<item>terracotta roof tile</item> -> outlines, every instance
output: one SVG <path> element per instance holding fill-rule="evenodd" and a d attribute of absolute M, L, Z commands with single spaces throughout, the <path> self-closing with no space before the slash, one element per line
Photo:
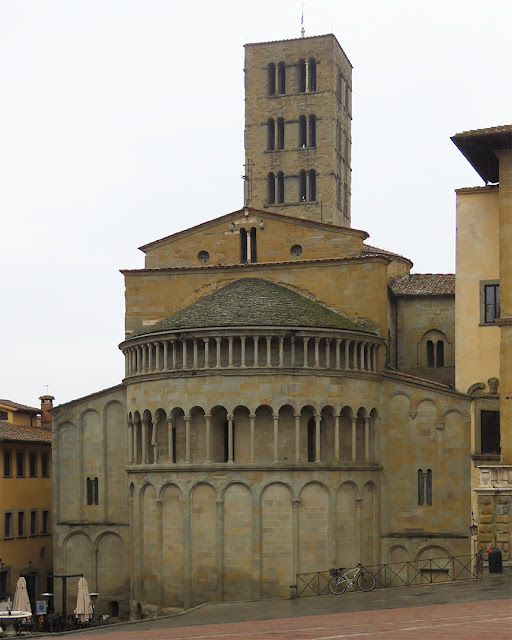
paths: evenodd
<path fill-rule="evenodd" d="M 429 295 L 455 295 L 455 274 L 409 274 L 397 278 L 391 282 L 390 287 L 392 291 L 395 295 L 410 295 L 414 296 Z"/>
<path fill-rule="evenodd" d="M 24 411 L 34 413 L 34 412 L 39 413 L 42 411 L 38 408 L 36 408 L 25 405 L 8 400 L 4 399 L 0 399 L 0 405 L 19 411 Z"/>
<path fill-rule="evenodd" d="M 5 421 L 0 421 L 0 442 L 9 442 L 38 443 L 51 444 L 52 439 L 52 435 L 51 431 L 38 427 L 19 426 Z"/>

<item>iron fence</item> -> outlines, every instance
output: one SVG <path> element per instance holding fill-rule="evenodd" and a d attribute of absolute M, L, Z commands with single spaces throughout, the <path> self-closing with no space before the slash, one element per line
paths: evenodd
<path fill-rule="evenodd" d="M 483 557 L 481 549 L 475 555 L 450 556 L 421 560 L 369 566 L 364 568 L 376 577 L 376 588 L 385 588 L 423 584 L 428 584 L 458 581 L 478 578 L 483 569 Z M 320 595 L 329 593 L 328 583 L 331 576 L 328 570 L 301 574 L 296 574 L 297 597 Z"/>

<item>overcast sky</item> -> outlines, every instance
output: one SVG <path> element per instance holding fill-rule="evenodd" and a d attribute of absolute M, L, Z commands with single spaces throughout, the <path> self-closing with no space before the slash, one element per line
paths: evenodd
<path fill-rule="evenodd" d="M 243 137 L 243 44 L 299 37 L 301 0 L 209 1 L 141 0 L 0 0 L 0 202 L 2 241 L 0 270 L 2 285 L 0 397 L 35 406 L 48 385 L 58 404 L 120 383 L 125 367 L 118 346 L 124 336 L 124 284 L 120 268 L 142 268 L 143 256 L 138 246 L 242 207 Z M 453 272 L 455 261 L 455 188 L 484 184 L 448 138 L 459 131 L 512 123 L 511 41 L 512 7 L 510 0 L 495 0 L 488 4 L 472 0 L 380 1 L 305 0 L 305 35 L 335 34 L 353 66 L 353 136 L 352 226 L 369 231 L 371 244 L 407 255 L 414 263 L 414 272 Z"/>

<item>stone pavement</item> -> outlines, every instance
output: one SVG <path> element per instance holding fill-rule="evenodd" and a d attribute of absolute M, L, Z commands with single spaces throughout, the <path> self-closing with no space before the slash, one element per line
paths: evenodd
<path fill-rule="evenodd" d="M 102 640 L 205 640 L 210 637 L 219 640 L 300 640 L 334 640 L 340 638 L 392 640 L 411 639 L 418 640 L 450 638 L 512 640 L 512 572 L 509 568 L 503 574 L 493 575 L 486 573 L 477 581 L 472 581 L 377 590 L 369 593 L 356 592 L 335 596 L 316 596 L 294 600 L 279 600 L 203 605 L 182 615 L 108 626 L 69 634 L 59 634 L 59 640 L 82 638 L 86 636 L 102 636 Z"/>

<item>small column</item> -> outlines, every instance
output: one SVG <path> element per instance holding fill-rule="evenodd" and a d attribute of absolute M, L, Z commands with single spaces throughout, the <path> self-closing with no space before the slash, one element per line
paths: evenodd
<path fill-rule="evenodd" d="M 168 371 L 169 367 L 168 356 L 168 347 L 169 345 L 167 340 L 165 340 L 163 344 L 163 356 L 164 362 L 163 367 L 165 371 Z"/>
<path fill-rule="evenodd" d="M 228 339 L 228 368 L 233 368 L 233 336 L 229 336 Z"/>
<path fill-rule="evenodd" d="M 346 370 L 350 370 L 350 346 L 351 340 L 344 339 L 345 352 L 344 369 Z"/>
<path fill-rule="evenodd" d="M 216 367 L 214 368 L 220 368 L 221 366 L 221 340 L 220 336 L 215 338 L 216 342 Z"/>
<path fill-rule="evenodd" d="M 153 346 L 150 342 L 147 346 L 148 354 L 148 372 L 152 371 L 153 369 Z"/>
<path fill-rule="evenodd" d="M 338 371 L 341 367 L 341 352 L 340 354 L 341 348 L 341 344 L 342 340 L 340 339 L 336 339 L 336 368 Z"/>
<path fill-rule="evenodd" d="M 207 369 L 209 368 L 209 338 L 205 338 L 203 339 L 204 345 L 204 368 Z"/>
<path fill-rule="evenodd" d="M 146 347 L 144 344 L 142 347 L 141 345 L 142 357 L 142 372 L 146 372 Z"/>
<path fill-rule="evenodd" d="M 160 602 L 162 602 L 164 583 L 164 573 L 163 550 L 163 503 L 162 499 L 156 498 L 156 549 L 159 557 L 157 572 L 158 572 L 159 598 Z"/>
<path fill-rule="evenodd" d="M 173 423 L 172 418 L 168 418 L 167 420 L 168 426 L 168 460 L 170 464 L 174 463 L 173 430 Z"/>
<path fill-rule="evenodd" d="M 198 368 L 198 349 L 197 338 L 193 338 L 193 368 L 196 369 Z"/>
<path fill-rule="evenodd" d="M 137 464 L 138 455 L 138 451 L 137 436 L 138 430 L 143 428 L 140 421 L 136 423 L 134 423 L 134 427 L 132 432 L 133 438 L 133 446 L 132 444 L 133 452 L 133 462 Z M 142 461 L 142 456 L 141 459 Z"/>
<path fill-rule="evenodd" d="M 182 369 L 186 369 L 187 367 L 187 340 L 184 338 L 182 338 Z"/>
<path fill-rule="evenodd" d="M 224 545 L 225 547 L 224 538 L 224 500 L 216 500 L 216 518 L 215 537 L 217 541 L 216 549 L 217 555 L 216 563 L 217 565 L 217 594 L 216 598 L 218 602 L 222 602 L 224 599 Z"/>
<path fill-rule="evenodd" d="M 206 413 L 204 417 L 205 419 L 205 429 L 206 433 L 205 435 L 206 439 L 206 443 L 205 452 L 206 462 L 211 462 L 211 415 Z"/>
<path fill-rule="evenodd" d="M 246 361 L 245 363 L 246 355 L 246 336 L 242 336 L 240 337 L 241 345 L 241 368 L 246 368 Z"/>
<path fill-rule="evenodd" d="M 273 442 L 273 447 L 274 463 L 278 463 L 278 446 L 279 428 L 278 430 L 279 424 L 279 414 L 273 414 L 274 429 Z"/>
<path fill-rule="evenodd" d="M 363 370 L 368 371 L 369 369 L 369 346 L 367 342 L 365 342 L 364 344 L 363 342 L 362 355 L 362 364 Z"/>
<path fill-rule="evenodd" d="M 134 425 L 133 421 L 128 421 L 128 459 L 130 464 L 134 463 L 133 448 L 134 441 L 133 438 L 133 433 Z"/>
<path fill-rule="evenodd" d="M 372 356 L 373 369 L 371 369 L 375 372 L 377 372 L 377 360 L 378 350 L 379 348 L 377 344 L 374 344 L 373 347 L 373 358 Z"/>
<path fill-rule="evenodd" d="M 326 368 L 330 369 L 330 355 L 331 357 L 330 349 L 331 339 L 326 337 L 325 342 L 325 364 Z"/>
<path fill-rule="evenodd" d="M 155 347 L 155 367 L 156 371 L 161 369 L 160 364 L 160 345 L 159 341 L 154 343 Z"/>
<path fill-rule="evenodd" d="M 177 365 L 177 350 L 176 341 L 172 339 L 171 343 L 172 347 L 172 369 L 176 371 Z"/>
<path fill-rule="evenodd" d="M 308 347 L 309 337 L 303 337 L 303 355 L 304 353 L 303 367 L 306 368 L 308 367 Z"/>
<path fill-rule="evenodd" d="M 228 423 L 228 463 L 234 463 L 233 438 L 233 415 L 229 414 L 227 417 Z"/>
<path fill-rule="evenodd" d="M 319 368 L 319 348 L 320 338 L 316 337 L 314 340 L 314 368 Z"/>
<path fill-rule="evenodd" d="M 253 337 L 254 357 L 254 361 L 253 366 L 258 368 L 259 364 L 258 358 L 259 356 L 259 336 L 255 336 Z"/>
<path fill-rule="evenodd" d="M 270 367 L 272 366 L 271 361 L 271 343 L 272 337 L 270 336 L 266 336 L 266 354 L 267 358 L 266 367 Z"/>
<path fill-rule="evenodd" d="M 362 498 L 356 498 L 355 503 L 355 520 L 354 527 L 355 535 L 353 541 L 353 551 L 354 557 L 360 557 L 361 541 L 361 522 L 362 502 L 363 502 Z"/>
<path fill-rule="evenodd" d="M 125 358 L 125 373 L 124 378 L 128 377 L 129 373 L 129 351 L 128 349 L 123 351 L 123 355 Z"/>
<path fill-rule="evenodd" d="M 309 62 L 307 59 L 305 62 L 305 92 L 309 94 L 310 88 L 310 83 L 309 66 Z"/>
<path fill-rule="evenodd" d="M 153 464 L 157 464 L 157 443 L 156 432 L 158 420 L 154 417 L 152 420 L 152 435 L 151 444 L 153 451 Z"/>
<path fill-rule="evenodd" d="M 355 461 L 357 456 L 356 445 L 356 426 L 357 418 L 353 415 L 351 419 L 352 425 L 352 461 Z"/>
<path fill-rule="evenodd" d="M 255 417 L 257 417 L 253 414 L 249 414 L 250 422 L 250 461 L 253 462 L 255 461 Z"/>
<path fill-rule="evenodd" d="M 293 556 L 292 559 L 292 574 L 295 576 L 299 571 L 299 532 L 300 526 L 299 509 L 301 501 L 293 498 L 292 503 L 292 536 L 293 534 L 292 551 Z"/>
<path fill-rule="evenodd" d="M 367 417 L 364 419 L 365 423 L 365 461 L 369 462 L 370 458 L 370 419 L 371 418 Z"/>
<path fill-rule="evenodd" d="M 146 464 L 148 460 L 147 459 L 147 451 L 148 429 L 148 422 L 145 418 L 142 422 L 142 464 Z"/>
<path fill-rule="evenodd" d="M 284 364 L 284 337 L 282 336 L 280 337 L 279 338 L 279 367 L 283 368 Z"/>
<path fill-rule="evenodd" d="M 321 422 L 321 417 L 318 413 L 315 417 L 315 428 L 316 426 L 315 433 L 315 462 L 320 462 L 321 460 L 320 444 Z"/>
<path fill-rule="evenodd" d="M 295 422 L 295 461 L 300 463 L 300 414 L 294 414 Z"/>
<path fill-rule="evenodd" d="M 291 367 L 295 367 L 296 363 L 296 359 L 295 342 L 295 337 L 291 337 Z"/>
<path fill-rule="evenodd" d="M 335 449 L 334 453 L 336 462 L 339 462 L 340 458 L 340 414 L 339 416 L 338 414 L 334 416 L 335 422 Z"/>
<path fill-rule="evenodd" d="M 136 356 L 137 363 L 136 367 L 137 371 L 139 374 L 142 370 L 142 349 L 141 345 L 136 347 L 137 358 Z"/>
<path fill-rule="evenodd" d="M 189 465 L 191 461 L 190 448 L 190 423 L 191 419 L 190 415 L 184 415 L 185 425 L 185 433 L 186 437 L 185 442 L 185 463 Z"/>

